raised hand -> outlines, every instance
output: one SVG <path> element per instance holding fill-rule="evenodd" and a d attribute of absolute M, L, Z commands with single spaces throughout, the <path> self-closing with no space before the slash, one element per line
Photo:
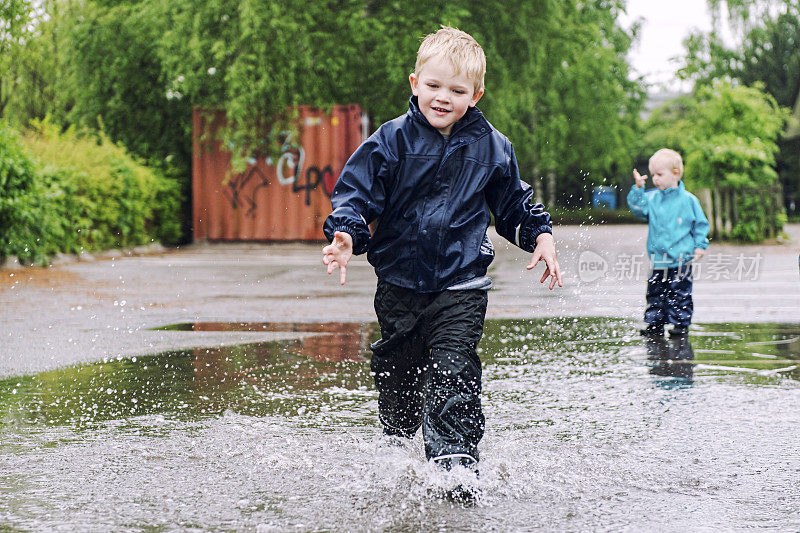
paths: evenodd
<path fill-rule="evenodd" d="M 544 283 L 547 278 L 551 278 L 549 289 L 552 290 L 557 282 L 559 287 L 563 287 L 562 276 L 559 264 L 556 258 L 556 253 L 553 236 L 549 233 L 542 233 L 536 238 L 537 243 L 530 262 L 526 269 L 529 270 L 533 269 L 540 260 L 544 260 L 546 264 L 546 269 L 539 283 Z"/>
<path fill-rule="evenodd" d="M 344 285 L 346 278 L 346 266 L 353 254 L 353 240 L 351 234 L 344 232 L 336 231 L 332 242 L 328 245 L 324 247 L 322 251 L 323 255 L 322 261 L 327 267 L 327 273 L 331 275 L 336 265 L 340 271 L 340 285 Z"/>
<path fill-rule="evenodd" d="M 633 175 L 636 185 L 637 188 L 641 188 L 645 186 L 645 182 L 649 176 L 645 175 L 643 176 L 639 174 L 639 173 L 635 168 L 633 171 Z"/>

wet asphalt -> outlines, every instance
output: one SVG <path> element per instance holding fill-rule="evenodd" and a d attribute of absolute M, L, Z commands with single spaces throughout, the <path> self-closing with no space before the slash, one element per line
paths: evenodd
<path fill-rule="evenodd" d="M 190 348 L 215 347 L 300 337 L 314 334 L 290 331 L 169 331 L 153 329 L 172 324 L 194 322 L 359 322 L 375 320 L 372 302 L 376 278 L 365 256 L 355 257 L 348 268 L 348 282 L 341 288 L 337 276 L 328 276 L 321 262 L 321 243 L 197 243 L 156 253 L 64 263 L 47 268 L 31 267 L 0 272 L 0 377 L 29 374 L 79 363 Z M 644 293 L 649 266 L 644 254 L 647 229 L 645 225 L 612 225 L 608 226 L 562 226 L 555 229 L 559 260 L 564 273 L 564 287 L 550 291 L 538 282 L 544 266 L 525 271 L 530 256 L 493 234 L 497 257 L 489 271 L 495 286 L 490 294 L 488 318 L 611 317 L 640 321 L 644 306 Z M 716 323 L 737 322 L 800 322 L 800 224 L 786 226 L 787 238 L 760 245 L 713 244 L 695 275 L 695 322 Z"/>

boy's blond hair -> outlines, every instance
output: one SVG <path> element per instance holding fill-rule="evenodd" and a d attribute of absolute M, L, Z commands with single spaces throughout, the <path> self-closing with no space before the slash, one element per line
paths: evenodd
<path fill-rule="evenodd" d="M 422 42 L 419 48 L 414 72 L 418 76 L 424 64 L 433 57 L 442 56 L 448 60 L 456 74 L 463 72 L 474 82 L 474 90 L 476 94 L 484 89 L 484 79 L 486 67 L 486 62 L 483 50 L 474 38 L 465 32 L 449 26 L 443 26 L 437 32 L 427 35 Z"/>
<path fill-rule="evenodd" d="M 670 166 L 670 168 L 678 170 L 681 177 L 682 177 L 684 169 L 683 168 L 683 162 L 679 153 L 673 150 L 665 148 L 662 148 L 653 154 L 650 159 L 651 162 L 655 160 L 662 161 Z"/>

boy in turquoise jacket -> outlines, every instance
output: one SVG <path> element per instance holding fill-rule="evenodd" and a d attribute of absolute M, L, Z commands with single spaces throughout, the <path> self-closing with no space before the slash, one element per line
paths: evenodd
<path fill-rule="evenodd" d="M 663 335 L 665 325 L 669 323 L 674 325 L 670 332 L 670 336 L 683 336 L 687 334 L 693 311 L 692 288 L 692 261 L 701 257 L 710 244 L 707 238 L 710 226 L 697 198 L 686 190 L 682 181 L 683 167 L 681 156 L 673 150 L 660 149 L 649 159 L 649 168 L 655 188 L 645 192 L 644 188 L 646 177 L 633 170 L 635 182 L 627 197 L 628 206 L 636 216 L 649 222 L 647 249 L 653 269 L 647 284 L 646 300 L 647 304 L 644 319 L 648 326 L 640 332 L 645 335 Z"/>

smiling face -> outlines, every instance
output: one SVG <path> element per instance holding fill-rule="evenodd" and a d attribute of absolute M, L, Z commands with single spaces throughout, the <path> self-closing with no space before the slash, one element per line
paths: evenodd
<path fill-rule="evenodd" d="M 660 190 L 665 190 L 671 188 L 677 187 L 679 181 L 681 177 L 680 170 L 673 166 L 668 159 L 661 157 L 655 157 L 650 159 L 649 168 L 653 184 Z"/>
<path fill-rule="evenodd" d="M 464 116 L 469 107 L 474 107 L 482 95 L 484 90 L 475 93 L 475 83 L 464 72 L 456 73 L 450 63 L 440 56 L 435 56 L 426 61 L 418 73 L 412 73 L 409 78 L 413 94 L 418 97 L 418 103 L 420 110 L 431 125 L 444 135 L 449 135 L 454 124 Z"/>

